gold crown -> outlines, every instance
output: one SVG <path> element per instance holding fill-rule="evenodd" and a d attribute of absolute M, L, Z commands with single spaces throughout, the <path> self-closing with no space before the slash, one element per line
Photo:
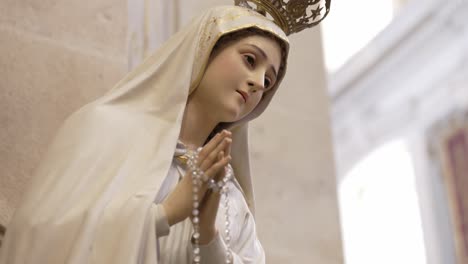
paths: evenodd
<path fill-rule="evenodd" d="M 324 6 L 322 0 L 291 0 L 287 1 L 283 0 L 235 0 L 235 5 L 252 9 L 265 16 L 267 13 L 272 17 L 274 22 L 284 31 L 286 35 L 289 35 L 317 25 L 327 16 L 330 10 L 330 6 L 331 0 L 325 0 Z M 248 2 L 255 4 L 256 7 L 251 6 Z M 325 14 L 321 14 L 325 7 Z"/>

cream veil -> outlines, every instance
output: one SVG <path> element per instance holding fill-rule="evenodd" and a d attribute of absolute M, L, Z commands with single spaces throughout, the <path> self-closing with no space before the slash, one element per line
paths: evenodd
<path fill-rule="evenodd" d="M 244 8 L 231 6 L 210 9 L 165 43 L 159 50 L 126 76 L 104 96 L 80 109 L 68 118 L 58 132 L 35 175 L 20 205 L 7 228 L 6 236 L 1 249 L 0 263 L 7 264 L 31 263 L 50 264 L 68 263 L 79 264 L 91 263 L 102 264 L 157 263 L 156 248 L 155 208 L 153 201 L 162 181 L 167 174 L 172 160 L 181 125 L 184 109 L 188 96 L 197 86 L 205 69 L 211 49 L 217 40 L 226 33 L 253 26 L 272 33 L 287 43 L 287 37 L 275 24 L 254 12 Z M 232 164 L 252 212 L 254 204 L 253 191 L 249 169 L 247 137 L 247 121 L 256 117 L 264 110 L 273 95 L 273 91 L 269 92 L 253 112 L 233 128 Z"/>

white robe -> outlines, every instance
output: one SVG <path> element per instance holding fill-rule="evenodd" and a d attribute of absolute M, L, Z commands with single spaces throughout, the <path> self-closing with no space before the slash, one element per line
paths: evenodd
<path fill-rule="evenodd" d="M 233 256 L 233 263 L 240 264 L 256 264 L 265 263 L 265 258 L 264 251 L 256 235 L 255 222 L 246 202 L 240 186 L 238 182 L 235 180 L 228 183 L 229 190 L 230 214 L 231 252 Z M 192 224 L 189 218 L 181 222 L 169 227 L 162 205 L 158 205 L 157 221 L 158 239 L 159 261 L 164 264 L 175 263 L 179 264 L 192 263 L 192 256 L 193 248 L 190 242 L 193 231 Z M 200 255 L 202 259 L 202 263 L 213 264 L 224 263 L 227 249 L 225 243 L 225 208 L 223 202 L 226 196 L 222 195 L 216 219 L 216 225 L 218 232 L 217 236 L 208 244 L 200 246 Z M 174 158 L 167 176 L 158 192 L 155 203 L 160 204 L 175 187 L 177 183 L 185 174 L 185 166 L 181 164 Z M 175 155 L 176 156 L 184 151 L 183 146 L 178 143 Z"/>

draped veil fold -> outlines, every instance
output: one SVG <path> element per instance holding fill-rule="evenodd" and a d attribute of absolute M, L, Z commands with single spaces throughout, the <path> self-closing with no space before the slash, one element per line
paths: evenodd
<path fill-rule="evenodd" d="M 7 228 L 6 237 L 0 250 L 0 264 L 35 263 L 59 264 L 107 263 L 120 264 L 137 263 L 152 264 L 157 263 L 155 214 L 154 198 L 171 164 L 188 96 L 197 86 L 205 69 L 212 48 L 218 39 L 225 34 L 248 27 L 257 27 L 273 34 L 289 45 L 285 34 L 274 23 L 252 11 L 241 7 L 226 6 L 210 9 L 173 36 L 157 51 L 115 85 L 108 93 L 78 110 L 67 119 L 57 133 L 30 183 L 21 203 Z M 277 84 L 262 100 L 255 110 L 233 126 L 232 164 L 250 209 L 254 212 L 254 198 L 249 166 L 247 134 L 247 122 L 260 114 L 268 104 L 283 76 L 279 76 Z"/>

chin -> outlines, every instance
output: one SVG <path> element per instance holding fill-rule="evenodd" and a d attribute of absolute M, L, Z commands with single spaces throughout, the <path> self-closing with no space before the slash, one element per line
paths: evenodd
<path fill-rule="evenodd" d="M 234 114 L 230 114 L 226 113 L 223 117 L 221 122 L 228 123 L 230 123 L 238 121 L 243 117 L 238 116 L 240 115 Z"/>
<path fill-rule="evenodd" d="M 226 104 L 223 108 L 224 111 L 223 112 L 221 115 L 222 119 L 221 122 L 234 122 L 238 121 L 244 117 L 244 116 L 239 106 L 238 105 L 234 105 L 226 106 Z"/>
<path fill-rule="evenodd" d="M 227 122 L 229 123 L 236 122 L 242 119 L 249 114 L 247 113 L 238 113 L 235 115 L 225 115 L 222 121 L 220 122 Z"/>

